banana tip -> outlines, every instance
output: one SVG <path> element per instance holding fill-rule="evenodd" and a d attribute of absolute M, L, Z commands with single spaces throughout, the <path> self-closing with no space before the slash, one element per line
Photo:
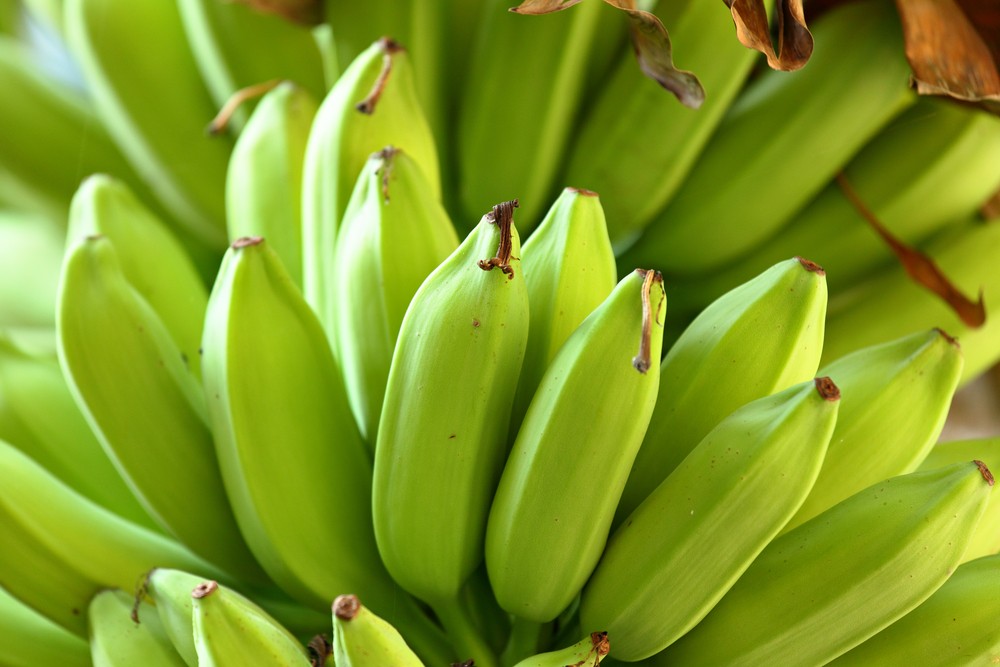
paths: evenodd
<path fill-rule="evenodd" d="M 241 237 L 235 240 L 230 246 L 234 249 L 239 249 L 260 244 L 264 241 L 264 238 L 259 236 L 254 236 L 250 237 Z"/>
<path fill-rule="evenodd" d="M 960 346 L 957 338 L 950 335 L 941 328 L 935 328 L 935 331 L 940 335 L 950 344 L 956 347 L 960 348 Z"/>
<path fill-rule="evenodd" d="M 823 376 L 814 379 L 816 390 L 824 400 L 831 401 L 837 401 L 841 398 L 840 390 L 830 377 Z"/>
<path fill-rule="evenodd" d="M 978 468 L 982 476 L 989 486 L 993 486 L 995 482 L 993 475 L 985 463 L 980 460 L 975 460 L 973 461 Z"/>
<path fill-rule="evenodd" d="M 340 620 L 349 621 L 355 618 L 360 611 L 361 604 L 357 596 L 352 594 L 345 594 L 339 596 L 334 600 L 332 608 L 335 616 Z"/>
<path fill-rule="evenodd" d="M 821 276 L 825 276 L 825 271 L 822 266 L 812 261 L 800 256 L 795 257 L 799 262 L 807 271 L 815 273 Z"/>
<path fill-rule="evenodd" d="M 575 187 L 565 187 L 566 191 L 584 196 L 593 197 L 599 197 L 599 194 L 596 192 L 588 189 Z"/>
<path fill-rule="evenodd" d="M 592 650 L 596 653 L 598 657 L 602 658 L 608 654 L 610 649 L 610 646 L 607 632 L 601 631 L 603 632 L 595 632 L 591 633 L 591 639 L 593 648 Z"/>
<path fill-rule="evenodd" d="M 203 582 L 197 585 L 192 591 L 192 598 L 201 599 L 210 595 L 218 589 L 218 583 L 213 580 L 208 580 L 210 581 Z"/>

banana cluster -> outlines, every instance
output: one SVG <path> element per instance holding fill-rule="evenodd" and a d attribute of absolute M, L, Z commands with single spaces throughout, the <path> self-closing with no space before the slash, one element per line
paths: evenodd
<path fill-rule="evenodd" d="M 703 2 L 661 3 L 679 54 L 685 43 L 710 96 L 699 112 L 678 106 L 639 74 L 619 33 L 604 28 L 604 3 L 584 3 L 562 16 L 518 18 L 493 1 L 326 3 L 326 24 L 308 29 L 241 4 L 206 0 L 64 0 L 59 24 L 89 95 L 81 99 L 35 70 L 17 38 L 0 35 L 0 81 L 19 94 L 0 107 L 4 128 L 43 122 L 53 133 L 31 151 L 0 146 L 0 235 L 11 240 L 9 274 L 32 287 L 0 287 L 0 659 L 3 665 L 187 665 L 593 667 L 600 665 L 955 664 L 1000 656 L 997 596 L 1000 579 L 1000 502 L 992 497 L 999 440 L 936 444 L 956 389 L 1000 357 L 993 321 L 975 331 L 908 281 L 833 180 L 841 171 L 895 234 L 929 251 L 961 287 L 987 279 L 998 226 L 973 217 L 1000 180 L 1000 121 L 982 113 L 912 97 L 894 12 L 881 0 L 839 6 L 814 23 L 818 55 L 800 73 L 752 72 L 754 54 L 724 39 L 732 21 Z M 947 192 L 927 202 L 927 184 L 944 182 Z M 593 85 L 586 72 L 606 72 L 604 86 Z M 210 138 L 203 128 L 225 106 Z"/>

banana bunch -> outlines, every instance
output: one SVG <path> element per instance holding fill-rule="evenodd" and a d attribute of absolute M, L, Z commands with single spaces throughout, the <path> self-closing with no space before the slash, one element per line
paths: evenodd
<path fill-rule="evenodd" d="M 816 58 L 800 72 L 756 71 L 754 53 L 724 39 L 732 23 L 703 2 L 641 3 L 664 17 L 680 66 L 698 71 L 708 96 L 701 110 L 682 107 L 637 72 L 620 13 L 596 0 L 548 17 L 510 14 L 501 3 L 318 3 L 308 12 L 296 2 L 69 0 L 25 3 L 18 14 L 64 40 L 78 68 L 76 90 L 31 67 L 31 40 L 14 27 L 0 37 L 0 77 L 12 94 L 0 112 L 0 273 L 0 663 L 15 665 L 552 666 L 951 663 L 995 657 L 1000 504 L 992 495 L 998 439 L 936 444 L 958 387 L 1000 358 L 994 320 L 975 330 L 903 276 L 840 184 L 846 179 L 893 233 L 930 254 L 959 288 L 971 294 L 995 275 L 998 226 L 975 212 L 1000 182 L 1000 123 L 980 112 L 916 98 L 908 89 L 898 24 L 887 0 L 867 0 L 831 9 L 815 21 Z M 999 308 L 1000 283 L 985 288 L 986 309 Z M 41 140 L 20 130 L 33 124 L 54 126 Z"/>

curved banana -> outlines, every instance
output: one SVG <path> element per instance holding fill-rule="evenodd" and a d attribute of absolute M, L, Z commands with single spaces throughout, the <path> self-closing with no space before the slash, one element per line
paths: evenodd
<path fill-rule="evenodd" d="M 308 139 L 304 166 L 302 215 L 304 294 L 323 324 L 328 336 L 333 340 L 336 304 L 333 297 L 334 278 L 329 258 L 334 250 L 344 214 L 359 176 L 371 154 L 389 145 L 402 149 L 421 167 L 434 199 L 440 199 L 439 165 L 434 140 L 419 105 L 409 57 L 403 46 L 388 38 L 383 38 L 373 44 L 357 57 L 343 73 L 321 104 Z"/>
<path fill-rule="evenodd" d="M 911 335 L 892 342 L 858 351 L 822 368 L 820 373 L 831 377 L 843 391 L 844 398 L 830 446 L 817 479 L 805 501 L 783 530 L 789 530 L 866 487 L 883 479 L 915 470 L 936 442 L 945 423 L 963 366 L 961 350 L 955 341 L 938 329 Z"/>
<path fill-rule="evenodd" d="M 286 80 L 263 96 L 236 140 L 227 171 L 226 190 L 227 231 L 231 240 L 247 236 L 261 236 L 268 239 L 297 285 L 302 286 L 302 200 L 301 195 L 306 144 L 319 105 L 309 90 Z"/>
<path fill-rule="evenodd" d="M 340 667 L 381 667 L 389 665 L 396 667 L 423 667 L 423 664 L 407 645 L 397 630 L 384 620 L 362 605 L 357 596 L 346 594 L 337 597 L 333 603 L 333 662 Z"/>
<path fill-rule="evenodd" d="M 259 581 L 263 575 L 244 543 L 223 489 L 213 439 L 206 423 L 204 397 L 200 386 L 162 320 L 127 279 L 111 239 L 93 235 L 73 244 L 68 251 L 61 278 L 57 319 L 59 359 L 75 399 L 111 460 L 149 514 L 163 527 L 196 552 L 236 574 Z"/>
<path fill-rule="evenodd" d="M 337 357 L 342 364 L 348 398 L 362 435 L 373 451 L 393 350 L 408 304 L 423 281 L 458 245 L 458 239 L 447 213 L 434 196 L 420 168 L 405 151 L 388 147 L 370 157 L 361 175 L 344 218 L 333 254 L 334 343 Z M 361 290 L 362 285 L 372 286 Z"/>
<path fill-rule="evenodd" d="M 827 294 L 824 270 L 811 262 L 798 258 L 778 263 L 754 279 L 728 292 L 702 311 L 670 349 L 662 363 L 660 373 L 661 391 L 642 445 L 638 453 L 616 513 L 615 524 L 619 525 L 670 473 L 716 424 L 737 408 L 757 398 L 768 395 L 815 376 L 823 346 Z"/>
<path fill-rule="evenodd" d="M 608 654 L 610 645 L 607 632 L 594 632 L 588 637 L 566 648 L 537 655 L 527 658 L 517 663 L 514 667 L 566 667 L 570 665 L 577 667 L 599 667 L 602 662 L 602 658 Z"/>
<path fill-rule="evenodd" d="M 186 667 L 186 663 L 172 645 L 153 608 L 146 603 L 136 603 L 133 596 L 120 590 L 103 590 L 93 598 L 88 609 L 90 649 L 94 667 L 134 667 L 138 665 L 153 667 Z M 134 616 L 141 620 L 133 620 Z"/>
<path fill-rule="evenodd" d="M 898 16 L 892 4 L 883 0 L 869 0 L 841 5 L 820 17 L 811 27 L 817 48 L 807 67 L 795 72 L 765 71 L 734 102 L 684 182 L 680 193 L 651 222 L 638 243 L 622 255 L 621 261 L 640 265 L 656 264 L 671 274 L 688 275 L 712 271 L 748 252 L 807 204 L 863 145 L 916 98 L 906 85 L 910 72 L 904 53 Z"/>
<path fill-rule="evenodd" d="M 36 667 L 40 665 L 59 665 L 63 667 L 91 667 L 90 650 L 85 640 L 61 627 L 15 598 L 4 589 L 0 587 L 0 617 L 3 621 L 0 625 L 0 662 L 8 667 Z"/>
<path fill-rule="evenodd" d="M 512 427 L 518 426 L 548 366 L 562 345 L 590 313 L 602 303 L 615 287 L 617 271 L 600 197 L 595 192 L 566 187 L 552 206 L 543 220 L 522 248 L 522 260 L 530 310 L 529 336 L 515 399 Z"/>
<path fill-rule="evenodd" d="M 169 538 L 136 525 L 97 505 L 70 489 L 28 457 L 10 445 L 0 442 L 0 476 L 4 481 L 0 502 L 0 540 L 5 546 L 0 552 L 0 568 L 4 585 L 10 593 L 61 626 L 80 636 L 86 636 L 87 606 L 91 598 L 102 588 L 130 589 L 154 565 L 191 569 L 217 576 L 224 576 L 212 566 Z"/>
<path fill-rule="evenodd" d="M 946 581 L 960 559 L 990 496 L 994 480 L 985 465 L 977 461 L 895 477 L 873 485 L 771 542 L 706 618 L 685 636 L 650 661 L 652 665 L 678 664 L 703 665 L 823 664 L 857 645 L 919 605 Z M 842 622 L 844 613 L 851 614 L 851 623 Z"/>
<path fill-rule="evenodd" d="M 100 118 L 119 147 L 183 230 L 201 245 L 218 251 L 225 243 L 224 181 L 231 144 L 225 137 L 207 137 L 204 128 L 216 112 L 190 51 L 177 5 L 171 0 L 136 2 L 129 0 L 65 0 L 66 39 L 82 71 Z M 150 90 L 156 93 L 156 104 L 150 104 Z"/>
<path fill-rule="evenodd" d="M 604 627 L 615 640 L 612 650 L 615 659 L 637 661 L 659 652 L 697 624 L 727 592 L 798 508 L 815 481 L 837 419 L 841 391 L 827 376 L 754 401 L 734 412 L 713 429 L 612 535 L 598 567 L 584 589 L 579 616 L 584 627 Z"/>
<path fill-rule="evenodd" d="M 638 270 L 625 277 L 599 307 L 570 336 L 547 369 L 518 432 L 493 499 L 486 530 L 485 557 L 492 588 L 501 606 L 516 616 L 542 623 L 555 619 L 577 595 L 598 562 L 607 539 L 616 506 L 657 397 L 665 297 L 659 273 Z M 597 474 L 601 484 L 601 493 L 580 493 Z"/>

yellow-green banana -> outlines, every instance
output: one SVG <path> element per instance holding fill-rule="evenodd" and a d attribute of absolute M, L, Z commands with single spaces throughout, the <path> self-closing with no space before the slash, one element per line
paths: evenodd
<path fill-rule="evenodd" d="M 394 347 L 408 304 L 423 281 L 458 245 L 458 239 L 447 213 L 433 194 L 420 168 L 404 150 L 387 147 L 370 158 L 361 175 L 344 218 L 332 258 L 334 315 L 333 328 L 337 357 L 342 364 L 348 397 L 362 436 L 374 451 L 375 439 Z"/>
<path fill-rule="evenodd" d="M 57 319 L 59 359 L 74 397 L 111 460 L 149 514 L 169 532 L 202 556 L 237 574 L 257 579 L 263 576 L 242 539 L 224 492 L 212 436 L 206 421 L 203 391 L 162 319 L 129 282 L 112 240 L 103 236 L 90 236 L 70 244 L 61 278 Z"/>
<path fill-rule="evenodd" d="M 642 445 L 638 454 L 615 517 L 618 526 L 722 419 L 737 408 L 757 398 L 768 395 L 815 376 L 823 346 L 827 294 L 824 271 L 814 263 L 798 258 L 778 263 L 754 279 L 728 292 L 704 310 L 687 328 L 665 356 L 660 373 L 661 391 Z"/>
<path fill-rule="evenodd" d="M 766 71 L 744 91 L 729 110 L 673 200 L 651 221 L 640 241 L 622 256 L 622 261 L 641 265 L 654 263 L 671 274 L 686 275 L 709 272 L 748 252 L 801 209 L 870 138 L 916 98 L 906 85 L 910 72 L 903 50 L 898 14 L 892 4 L 884 0 L 870 0 L 842 5 L 824 14 L 812 26 L 816 49 L 807 66 L 795 72 Z"/>
<path fill-rule="evenodd" d="M 539 622 L 554 620 L 576 596 L 598 562 L 607 539 L 616 506 L 657 397 L 665 299 L 660 275 L 656 272 L 638 270 L 625 277 L 599 307 L 569 337 L 545 372 L 518 432 L 492 502 L 486 531 L 485 558 L 492 588 L 501 606 L 516 616 Z M 602 490 L 598 493 L 581 493 L 597 476 Z"/>
<path fill-rule="evenodd" d="M 384 37 L 371 45 L 351 63 L 320 105 L 308 140 L 304 165 L 302 215 L 304 290 L 307 299 L 319 316 L 329 337 L 333 339 L 334 304 L 332 267 L 329 258 L 334 250 L 342 219 L 362 169 L 372 153 L 390 145 L 405 151 L 422 169 L 433 197 L 439 199 L 441 193 L 437 153 L 429 127 L 420 109 L 409 56 L 401 44 Z"/>
<path fill-rule="evenodd" d="M 148 603 L 136 601 L 132 595 L 116 589 L 108 589 L 96 594 L 89 605 L 88 614 L 90 647 L 94 667 L 134 667 L 138 665 L 153 667 L 186 667 L 187 663 L 174 648 L 153 608 Z"/>
<path fill-rule="evenodd" d="M 616 659 L 636 661 L 659 652 L 697 624 L 724 595 L 800 506 L 816 479 L 837 418 L 841 391 L 827 376 L 753 401 L 724 419 L 613 533 L 601 561 L 583 592 L 579 616 L 584 627 L 603 627 L 615 640 L 611 651 Z"/>
<path fill-rule="evenodd" d="M 8 667 L 37 667 L 41 665 L 59 665 L 63 667 L 92 667 L 89 647 L 85 640 L 61 627 L 15 598 L 4 589 L 0 587 L 0 617 L 4 618 L 0 626 L 0 662 Z"/>
<path fill-rule="evenodd" d="M 423 663 L 412 651 L 398 631 L 387 622 L 362 605 L 356 595 L 346 594 L 337 597 L 333 603 L 333 662 L 339 667 L 382 667 L 390 665 L 394 667 L 423 667 Z"/>
<path fill-rule="evenodd" d="M 575 667 L 600 667 L 603 657 L 608 655 L 610 644 L 607 632 L 595 632 L 586 638 L 566 648 L 537 655 L 527 658 L 517 663 L 514 667 L 567 667 L 571 665 Z"/>
<path fill-rule="evenodd" d="M 843 391 L 844 398 L 830 446 L 815 484 L 799 510 L 784 529 L 791 529 L 866 487 L 883 479 L 915 470 L 936 441 L 944 425 L 963 365 L 961 352 L 956 342 L 938 329 L 911 335 L 898 340 L 858 351 L 822 368 L 820 373 L 831 377 Z"/>
<path fill-rule="evenodd" d="M 59 273 L 65 241 L 63 225 L 41 215 L 0 210 L 0 329 L 15 337 L 19 334 L 35 334 L 39 337 L 52 338 L 55 321 L 55 307 Z"/>
<path fill-rule="evenodd" d="M 318 105 L 313 93 L 293 82 L 285 81 L 263 96 L 237 138 L 229 163 L 226 184 L 226 204 L 227 228 L 230 240 L 246 236 L 263 236 L 280 256 L 284 265 L 298 286 L 302 286 L 302 199 L 301 194 L 306 146 Z"/>
<path fill-rule="evenodd" d="M 188 45 L 177 5 L 170 0 L 135 2 L 131 0 L 65 0 L 65 19 L 67 39 L 105 126 L 127 158 L 178 223 L 200 244 L 216 250 L 225 245 L 224 181 L 231 144 L 225 137 L 208 137 L 204 128 L 215 114 L 215 106 L 207 92 Z"/>
<path fill-rule="evenodd" d="M 960 559 L 990 496 L 994 480 L 986 467 L 978 461 L 895 477 L 873 485 L 771 542 L 706 618 L 684 637 L 651 660 L 651 664 L 717 665 L 823 664 L 854 647 L 923 602 L 948 579 Z"/>
<path fill-rule="evenodd" d="M 513 414 L 515 429 L 522 418 L 548 365 L 566 340 L 579 325 L 615 288 L 617 271 L 614 256 L 608 236 L 605 216 L 597 193 L 576 188 L 565 188 L 538 227 L 523 246 L 522 259 L 530 309 L 529 337 L 518 385 Z"/>

